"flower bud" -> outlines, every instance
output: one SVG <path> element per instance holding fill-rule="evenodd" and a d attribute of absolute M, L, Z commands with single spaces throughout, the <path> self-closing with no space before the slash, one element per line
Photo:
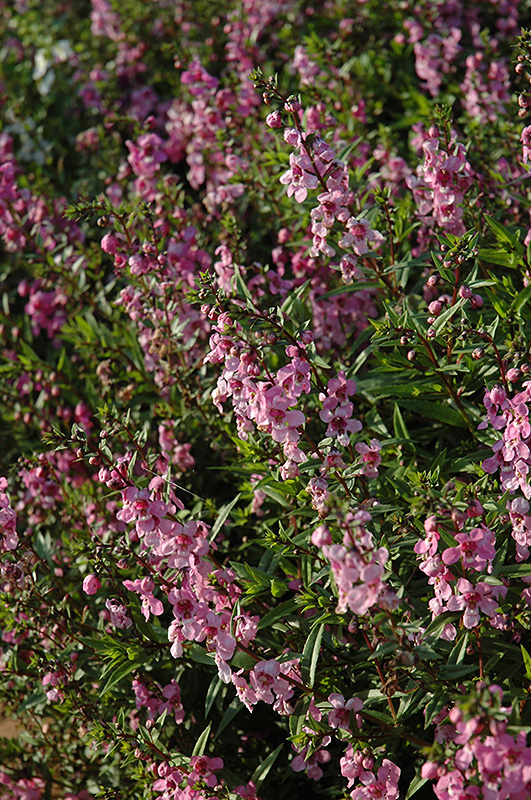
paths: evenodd
<path fill-rule="evenodd" d="M 99 577 L 95 573 L 91 573 L 84 578 L 82 586 L 84 592 L 88 595 L 94 595 L 101 587 L 101 583 Z"/>
<path fill-rule="evenodd" d="M 282 126 L 282 122 L 281 115 L 280 111 L 276 110 L 268 115 L 266 119 L 266 124 L 271 128 L 278 128 Z"/>
<path fill-rule="evenodd" d="M 296 96 L 293 95 L 289 97 L 284 106 L 285 110 L 290 113 L 294 113 L 298 112 L 301 108 L 301 104 Z"/>
<path fill-rule="evenodd" d="M 444 303 L 443 303 L 439 300 L 435 300 L 430 303 L 428 307 L 431 314 L 435 316 L 437 316 L 440 314 L 444 307 Z"/>

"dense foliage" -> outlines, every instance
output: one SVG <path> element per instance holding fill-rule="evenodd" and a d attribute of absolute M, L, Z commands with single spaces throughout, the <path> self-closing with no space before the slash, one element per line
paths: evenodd
<path fill-rule="evenodd" d="M 530 3 L 523 0 L 330 0 L 312 5 L 302 0 L 0 0 L 0 272 L 1 278 L 0 529 L 0 706 L 20 726 L 17 736 L 0 738 L 0 800 L 151 798 L 189 800 L 317 797 L 527 800 L 531 796 L 530 693 L 531 681 L 531 352 L 531 200 L 527 163 L 531 158 L 531 66 Z"/>

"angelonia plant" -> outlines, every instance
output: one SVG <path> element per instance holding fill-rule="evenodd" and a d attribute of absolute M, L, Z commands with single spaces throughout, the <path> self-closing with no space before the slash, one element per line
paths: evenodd
<path fill-rule="evenodd" d="M 530 800 L 531 791 L 531 352 L 531 4 L 528 0 L 225 0 L 0 0 L 0 662 L 0 800 L 291 800 L 298 797 L 363 800 Z"/>

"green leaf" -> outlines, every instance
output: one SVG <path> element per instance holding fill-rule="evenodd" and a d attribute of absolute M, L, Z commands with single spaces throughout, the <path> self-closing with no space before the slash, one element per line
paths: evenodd
<path fill-rule="evenodd" d="M 529 284 L 517 296 L 514 301 L 513 308 L 515 313 L 518 314 L 531 297 L 531 284 Z"/>
<path fill-rule="evenodd" d="M 406 795 L 404 800 L 408 800 L 427 782 L 428 778 L 422 778 L 421 774 L 417 774 L 412 781 L 409 787 Z"/>
<path fill-rule="evenodd" d="M 466 300 L 460 299 L 441 314 L 437 318 L 433 325 L 436 332 L 439 333 L 446 323 L 461 309 Z"/>
<path fill-rule="evenodd" d="M 197 740 L 195 744 L 192 752 L 192 756 L 202 756 L 205 751 L 212 724 L 211 721 L 201 734 Z"/>
<path fill-rule="evenodd" d="M 402 416 L 399 405 L 395 403 L 393 414 L 393 424 L 395 435 L 398 439 L 410 440 L 410 436 Z"/>
<path fill-rule="evenodd" d="M 241 275 L 241 273 L 237 264 L 234 264 L 234 277 L 236 286 L 238 293 L 246 299 L 249 307 L 253 309 L 255 308 L 254 302 L 251 294 L 246 284 Z"/>
<path fill-rule="evenodd" d="M 304 294 L 310 283 L 308 279 L 294 292 L 289 294 L 280 307 L 280 311 L 288 317 L 291 315 L 296 302 L 300 300 L 303 294 Z"/>
<path fill-rule="evenodd" d="M 310 687 L 313 687 L 316 669 L 319 656 L 321 643 L 325 627 L 324 622 L 314 626 L 307 639 L 303 650 L 301 662 L 301 675 L 304 683 Z"/>
<path fill-rule="evenodd" d="M 463 661 L 465 656 L 469 638 L 469 632 L 468 630 L 463 633 L 461 637 L 458 637 L 457 641 L 447 659 L 447 663 L 459 665 Z"/>
<path fill-rule="evenodd" d="M 503 242 L 513 245 L 513 240 L 506 227 L 499 222 L 493 217 L 489 215 L 485 215 L 485 220 L 488 225 L 494 234 L 497 240 Z"/>
<path fill-rule="evenodd" d="M 209 653 L 202 647 L 198 644 L 195 643 L 190 646 L 185 648 L 183 655 L 189 658 L 194 662 L 210 666 L 214 666 L 214 653 Z"/>
<path fill-rule="evenodd" d="M 288 589 L 286 583 L 275 578 L 270 581 L 270 587 L 271 593 L 273 597 L 280 597 L 284 595 Z"/>
<path fill-rule="evenodd" d="M 139 653 L 133 654 L 133 658 L 129 657 L 125 660 L 122 658 L 115 660 L 105 669 L 103 674 L 107 679 L 99 694 L 101 698 L 106 694 L 128 675 L 141 667 L 145 662 L 151 658 L 151 654 L 145 650 Z"/>
<path fill-rule="evenodd" d="M 289 507 L 289 504 L 285 497 L 276 490 L 266 484 L 256 484 L 255 488 L 259 487 L 266 495 L 277 502 L 284 507 Z"/>
<path fill-rule="evenodd" d="M 520 577 L 529 576 L 530 572 L 529 564 L 515 564 L 511 565 L 507 565 L 499 568 L 498 574 L 502 574 L 508 577 Z"/>
<path fill-rule="evenodd" d="M 288 600 L 275 607 L 262 617 L 258 625 L 258 630 L 270 627 L 271 626 L 280 619 L 284 619 L 298 610 L 298 604 L 293 600 Z"/>
<path fill-rule="evenodd" d="M 284 745 L 280 744 L 275 750 L 271 752 L 263 762 L 256 769 L 250 779 L 255 785 L 257 792 L 264 781 L 274 764 Z"/>
<path fill-rule="evenodd" d="M 242 493 L 238 493 L 234 499 L 228 504 L 222 506 L 218 513 L 216 520 L 213 526 L 209 537 L 209 541 L 212 542 L 221 529 L 223 525 L 227 519 L 231 511 L 240 498 L 241 494 Z"/>
<path fill-rule="evenodd" d="M 401 399 L 400 404 L 405 407 L 426 418 L 442 422 L 455 427 L 466 428 L 466 423 L 461 414 L 450 406 L 437 401 L 433 401 L 418 399 Z"/>
<path fill-rule="evenodd" d="M 235 698 L 228 707 L 223 716 L 221 720 L 215 735 L 217 737 L 219 737 L 224 729 L 228 726 L 233 719 L 244 707 L 244 706 L 239 700 Z"/>
<path fill-rule="evenodd" d="M 220 689 L 225 685 L 219 676 L 220 675 L 215 675 L 212 680 L 210 684 L 206 695 L 205 702 L 205 718 L 207 718 L 209 714 L 216 697 L 219 693 Z"/>
<path fill-rule="evenodd" d="M 521 649 L 525 670 L 527 679 L 531 679 L 531 656 L 522 644 Z"/>
<path fill-rule="evenodd" d="M 514 255 L 515 254 L 501 252 L 495 249 L 481 248 L 478 253 L 478 258 L 483 261 L 490 263 L 504 266 L 514 268 L 517 266 L 517 260 Z"/>
<path fill-rule="evenodd" d="M 475 664 L 471 665 L 459 665 L 448 664 L 439 666 L 439 672 L 444 680 L 449 678 L 455 680 L 470 674 L 478 672 L 478 665 Z"/>

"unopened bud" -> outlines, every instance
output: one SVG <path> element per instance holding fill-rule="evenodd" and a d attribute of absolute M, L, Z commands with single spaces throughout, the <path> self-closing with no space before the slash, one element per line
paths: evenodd
<path fill-rule="evenodd" d="M 281 115 L 280 111 L 276 110 L 268 115 L 266 119 L 266 124 L 271 128 L 278 128 L 282 126 L 282 122 Z"/>
<path fill-rule="evenodd" d="M 431 314 L 435 316 L 437 316 L 440 314 L 444 307 L 444 303 L 443 303 L 439 300 L 435 300 L 430 303 L 428 307 Z"/>
<path fill-rule="evenodd" d="M 293 95 L 289 97 L 284 106 L 285 110 L 290 113 L 294 113 L 298 112 L 301 108 L 301 104 L 296 96 Z"/>
<path fill-rule="evenodd" d="M 507 371 L 506 376 L 508 380 L 512 383 L 518 381 L 521 377 L 522 374 L 519 368 L 512 368 Z"/>

